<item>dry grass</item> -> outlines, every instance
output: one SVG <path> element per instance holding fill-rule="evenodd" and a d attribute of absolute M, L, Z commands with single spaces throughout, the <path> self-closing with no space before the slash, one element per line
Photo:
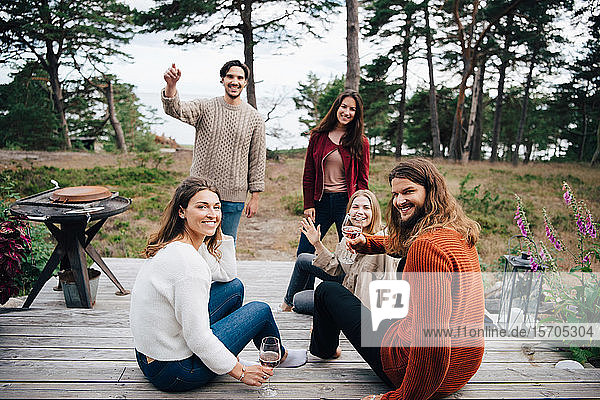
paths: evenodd
<path fill-rule="evenodd" d="M 478 246 L 482 264 L 496 266 L 498 258 L 506 252 L 508 237 L 519 232 L 513 220 L 514 206 L 514 193 L 518 193 L 524 201 L 534 232 L 539 239 L 543 239 L 542 207 L 546 207 L 556 226 L 568 242 L 572 242 L 575 238 L 568 210 L 562 202 L 562 180 L 568 181 L 579 199 L 585 200 L 591 210 L 596 216 L 600 215 L 600 169 L 577 163 L 536 163 L 514 167 L 505 163 L 471 162 L 465 165 L 445 161 L 435 162 L 447 180 L 451 192 L 457 197 L 460 193 L 460 184 L 469 173 L 471 178 L 464 186 L 468 190 L 480 184 L 479 192 L 474 201 L 475 205 L 472 211 L 465 205 L 468 214 L 491 227 L 484 231 Z M 300 217 L 291 213 L 286 207 L 292 198 L 301 201 L 301 183 L 303 160 L 301 156 L 281 157 L 279 161 L 268 160 L 266 179 L 267 191 L 261 195 L 259 214 L 250 220 L 242 216 L 238 237 L 238 254 L 240 259 L 293 260 L 298 241 L 298 225 Z M 140 193 L 139 187 L 133 199 L 132 210 L 108 221 L 95 243 L 98 250 L 107 257 L 136 257 L 148 234 L 157 226 L 160 209 L 167 201 L 175 187 L 148 183 Z M 0 151 L 0 169 L 52 166 L 69 169 L 88 168 L 97 166 L 123 167 L 137 165 L 133 155 L 77 153 L 14 152 Z M 370 187 L 376 194 L 382 204 L 386 204 L 390 197 L 387 175 L 396 162 L 393 157 L 378 157 L 371 162 L 370 175 Z M 174 154 L 174 163 L 167 168 L 180 180 L 188 173 L 191 160 L 191 151 L 182 151 Z M 498 197 L 486 212 L 476 208 L 486 192 Z M 325 237 L 326 246 L 333 248 L 337 239 L 334 228 Z"/>

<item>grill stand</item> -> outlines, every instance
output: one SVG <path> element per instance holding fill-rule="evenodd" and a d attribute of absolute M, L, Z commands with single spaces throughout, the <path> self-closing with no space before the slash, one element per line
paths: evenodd
<path fill-rule="evenodd" d="M 63 270 L 68 267 L 72 269 L 79 295 L 85 308 L 92 308 L 86 258 L 85 253 L 96 263 L 115 285 L 119 289 L 115 294 L 120 295 L 126 295 L 131 293 L 123 287 L 91 244 L 93 238 L 108 218 L 102 218 L 86 230 L 87 220 L 60 223 L 60 228 L 54 224 L 48 222 L 44 223 L 57 241 L 56 247 L 22 307 L 29 308 L 32 303 L 51 276 L 57 266 L 60 262 Z"/>

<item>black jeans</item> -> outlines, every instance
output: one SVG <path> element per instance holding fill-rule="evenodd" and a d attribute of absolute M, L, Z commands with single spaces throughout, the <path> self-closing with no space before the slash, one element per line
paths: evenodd
<path fill-rule="evenodd" d="M 321 200 L 315 202 L 315 227 L 320 224 L 321 238 L 323 238 L 331 226 L 335 223 L 338 236 L 338 242 L 343 236 L 341 231 L 343 222 L 346 214 L 346 210 L 348 202 L 348 196 L 346 192 L 339 193 L 323 193 Z M 304 253 L 314 254 L 315 250 L 304 234 L 301 234 L 296 256 Z"/>
<path fill-rule="evenodd" d="M 313 327 L 309 351 L 314 355 L 321 358 L 332 358 L 339 344 L 340 330 L 374 371 L 388 386 L 393 387 L 392 383 L 383 371 L 381 360 L 381 347 L 361 347 L 361 313 L 370 313 L 357 297 L 339 283 L 333 282 L 323 282 L 315 289 L 314 302 Z M 378 328 L 378 332 L 382 337 L 391 323 L 390 320 L 383 320 Z"/>

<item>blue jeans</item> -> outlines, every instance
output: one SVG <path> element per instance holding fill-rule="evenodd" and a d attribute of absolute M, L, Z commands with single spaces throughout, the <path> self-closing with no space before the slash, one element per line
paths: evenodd
<path fill-rule="evenodd" d="M 272 315 L 270 307 L 266 303 L 258 302 L 251 302 L 242 306 L 244 288 L 239 278 L 227 283 L 214 282 L 211 287 L 209 303 L 209 310 L 211 329 L 215 335 L 234 355 L 238 355 L 252 339 L 257 349 L 259 349 L 262 338 L 268 336 L 281 337 Z M 183 360 L 175 361 L 163 361 L 155 360 L 149 363 L 146 356 L 136 350 L 136 356 L 138 364 L 146 377 L 157 389 L 171 392 L 192 390 L 206 384 L 216 376 L 195 354 Z M 281 351 L 283 355 L 285 351 L 282 345 Z"/>
<path fill-rule="evenodd" d="M 305 293 L 305 291 L 312 291 L 314 288 L 315 276 L 324 281 L 332 281 L 341 283 L 344 276 L 332 276 L 326 273 L 320 268 L 313 265 L 312 262 L 315 256 L 313 254 L 303 253 L 298 256 L 293 270 L 284 300 L 286 304 L 294 306 L 294 310 L 298 312 L 312 315 L 313 305 L 312 297 L 311 293 Z"/>
<path fill-rule="evenodd" d="M 321 239 L 323 238 L 331 226 L 335 223 L 339 242 L 342 238 L 342 225 L 345 217 L 348 200 L 348 196 L 346 192 L 341 193 L 323 193 L 321 200 L 315 202 L 315 226 L 320 225 Z M 309 253 L 314 254 L 315 250 L 304 234 L 301 234 L 297 252 L 297 256 L 303 253 Z"/>
<path fill-rule="evenodd" d="M 235 242 L 237 238 L 237 232 L 242 212 L 244 208 L 244 202 L 236 202 L 222 201 L 221 204 L 222 217 L 221 228 L 222 232 L 225 234 L 233 237 Z"/>

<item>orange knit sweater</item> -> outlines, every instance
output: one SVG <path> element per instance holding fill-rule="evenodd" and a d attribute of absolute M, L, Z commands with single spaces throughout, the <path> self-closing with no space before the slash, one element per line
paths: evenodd
<path fill-rule="evenodd" d="M 408 316 L 393 323 L 387 331 L 382 342 L 381 357 L 384 371 L 397 389 L 382 396 L 383 400 L 410 399 L 424 399 L 447 396 L 464 386 L 479 368 L 484 352 L 484 340 L 482 336 L 474 338 L 447 337 L 429 338 L 419 333 L 428 328 L 451 328 L 455 330 L 477 328 L 483 329 L 484 311 L 484 298 L 478 254 L 474 246 L 470 247 L 458 232 L 450 229 L 441 229 L 421 235 L 409 248 L 403 276 L 410 283 L 410 302 Z M 387 237 L 367 236 L 367 243 L 359 251 L 366 253 L 384 253 Z"/>

